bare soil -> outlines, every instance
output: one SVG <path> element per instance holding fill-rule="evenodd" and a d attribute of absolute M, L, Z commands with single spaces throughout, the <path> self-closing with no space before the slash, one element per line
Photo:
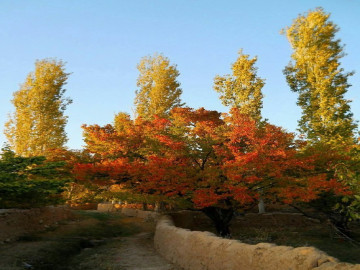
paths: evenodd
<path fill-rule="evenodd" d="M 24 234 L 15 242 L 0 244 L 0 270 L 34 269 L 39 270 L 105 270 L 133 270 L 137 269 L 180 270 L 157 254 L 153 246 L 153 238 L 155 227 L 155 223 L 145 222 L 141 219 L 125 217 L 115 213 L 99 213 L 95 211 L 74 211 L 74 218 L 50 228 L 45 232 Z"/>
<path fill-rule="evenodd" d="M 3 242 L 10 242 L 15 240 L 25 234 L 38 232 L 39 231 L 44 231 L 52 226 L 56 225 L 63 220 L 70 219 L 72 216 L 72 212 L 66 207 L 41 207 L 43 208 L 21 209 L 0 209 L 0 244 Z"/>

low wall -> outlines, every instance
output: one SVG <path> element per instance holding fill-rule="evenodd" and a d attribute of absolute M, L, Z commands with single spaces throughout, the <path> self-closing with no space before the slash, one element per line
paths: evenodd
<path fill-rule="evenodd" d="M 106 203 L 100 203 L 102 204 L 98 204 L 98 206 L 97 210 L 101 212 L 111 212 L 116 211 L 126 216 L 132 217 L 136 217 L 141 218 L 147 221 L 156 221 L 160 215 L 158 212 L 150 211 L 145 211 L 137 209 L 131 208 L 120 208 L 116 207 L 116 204 Z"/>
<path fill-rule="evenodd" d="M 160 214 L 156 212 L 152 211 L 145 211 L 136 209 L 126 208 L 122 208 L 118 210 L 124 215 L 132 217 L 136 217 L 144 219 L 146 221 L 155 221 L 159 218 Z"/>
<path fill-rule="evenodd" d="M 265 243 L 254 245 L 245 244 L 235 240 L 231 240 L 220 238 L 209 232 L 202 232 L 192 231 L 175 227 L 172 220 L 169 216 L 162 216 L 159 220 L 157 224 L 154 240 L 154 244 L 157 251 L 168 260 L 182 267 L 186 270 L 282 270 L 307 270 L 311 269 L 322 270 L 338 269 L 341 270 L 360 270 L 360 265 L 355 265 L 344 263 L 340 263 L 334 258 L 329 256 L 325 253 L 312 247 L 305 247 L 295 248 Z"/>
<path fill-rule="evenodd" d="M 42 207 L 44 208 L 22 209 L 0 209 L 0 243 L 5 242 L 10 242 L 15 240 L 22 235 L 30 233 L 44 230 L 51 226 L 56 225 L 59 221 L 71 218 L 72 216 L 71 212 L 65 207 Z"/>
<path fill-rule="evenodd" d="M 97 211 L 104 212 L 110 212 L 117 211 L 117 209 L 116 209 L 114 204 L 108 203 L 99 203 L 97 206 Z"/>

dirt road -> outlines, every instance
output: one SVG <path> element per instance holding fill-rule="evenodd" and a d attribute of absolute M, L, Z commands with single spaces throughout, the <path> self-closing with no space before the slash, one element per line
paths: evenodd
<path fill-rule="evenodd" d="M 121 244 L 114 257 L 114 263 L 119 269 L 136 270 L 150 270 L 154 269 L 161 270 L 178 270 L 181 269 L 168 262 L 163 258 L 157 254 L 153 246 L 153 234 L 148 232 L 143 232 L 130 237 L 124 237 L 120 239 Z"/>

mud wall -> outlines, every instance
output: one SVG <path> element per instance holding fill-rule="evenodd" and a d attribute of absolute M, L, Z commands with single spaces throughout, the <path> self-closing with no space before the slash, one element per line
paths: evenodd
<path fill-rule="evenodd" d="M 108 203 L 99 203 L 97 206 L 97 211 L 104 212 L 110 212 L 117 211 L 117 210 L 114 204 Z"/>
<path fill-rule="evenodd" d="M 160 214 L 158 212 L 150 211 L 145 211 L 137 209 L 131 208 L 118 208 L 116 204 L 106 203 L 100 203 L 102 204 L 98 204 L 97 211 L 104 212 L 111 212 L 116 211 L 126 216 L 132 217 L 136 217 L 141 218 L 147 221 L 156 221 Z"/>
<path fill-rule="evenodd" d="M 325 253 L 312 247 L 305 247 L 295 248 L 265 243 L 254 245 L 245 244 L 235 240 L 231 240 L 220 238 L 209 232 L 202 232 L 192 231 L 175 227 L 172 220 L 169 216 L 162 216 L 158 221 L 154 240 L 154 244 L 157 251 L 168 260 L 182 267 L 186 270 L 271 270 L 306 270 L 310 269 L 323 270 L 337 269 L 342 270 L 360 270 L 360 265 L 355 265 L 344 263 L 340 263 L 334 258 L 329 256 Z"/>
<path fill-rule="evenodd" d="M 125 216 L 136 217 L 141 218 L 147 221 L 155 221 L 159 218 L 160 214 L 156 212 L 152 211 L 145 211 L 136 209 L 126 208 L 121 208 L 123 209 L 119 210 L 122 214 L 127 215 Z"/>
<path fill-rule="evenodd" d="M 22 209 L 0 209 L 0 243 L 13 241 L 17 239 L 22 235 L 34 232 L 45 230 L 51 226 L 56 225 L 59 221 L 63 220 L 68 219 L 72 216 L 70 210 L 65 207 L 42 207 L 44 208 Z"/>

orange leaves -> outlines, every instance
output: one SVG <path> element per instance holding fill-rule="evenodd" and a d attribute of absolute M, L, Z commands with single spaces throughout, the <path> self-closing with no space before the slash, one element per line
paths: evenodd
<path fill-rule="evenodd" d="M 247 193 L 248 197 L 252 191 L 260 190 L 264 196 L 271 195 L 272 197 L 276 196 L 287 202 L 290 202 L 295 200 L 308 202 L 317 198 L 319 193 L 328 192 L 333 192 L 336 194 L 344 194 L 345 190 L 343 185 L 337 179 L 327 179 L 326 175 L 320 172 L 314 171 L 316 163 L 319 157 L 316 157 L 315 153 L 310 153 L 305 155 L 298 152 L 298 147 L 304 145 L 302 142 L 294 140 L 294 134 L 284 132 L 281 128 L 265 123 L 258 125 L 254 121 L 243 115 L 241 115 L 237 109 L 233 109 L 230 114 L 225 119 L 227 126 L 226 136 L 229 139 L 224 142 L 222 153 L 226 153 L 222 167 L 229 183 L 232 182 L 234 187 L 248 187 Z M 241 199 L 235 195 L 234 199 L 239 201 Z M 257 196 L 255 192 L 252 196 Z"/>
<path fill-rule="evenodd" d="M 233 197 L 233 199 L 243 205 L 253 202 L 257 199 L 256 193 L 252 192 L 246 187 L 245 186 L 227 185 L 227 187 L 231 193 Z"/>
<path fill-rule="evenodd" d="M 198 189 L 194 191 L 193 203 L 194 202 L 196 207 L 199 208 L 203 208 L 211 206 L 217 205 L 220 201 L 225 200 L 229 197 L 229 194 L 224 192 L 220 193 L 215 192 L 215 190 L 211 189 Z"/>
<path fill-rule="evenodd" d="M 183 148 L 184 144 L 183 142 L 179 142 L 172 140 L 169 136 L 163 135 L 155 135 L 155 138 L 161 143 L 167 147 L 168 147 L 173 150 L 181 150 Z"/>
<path fill-rule="evenodd" d="M 237 109 L 232 109 L 231 114 L 225 118 L 228 126 L 226 135 L 230 139 L 224 142 L 224 146 L 231 151 L 227 151 L 228 155 L 224 161 L 223 166 L 225 174 L 229 179 L 236 180 L 241 180 L 244 184 L 262 181 L 272 185 L 276 182 L 275 178 L 281 178 L 287 171 L 293 167 L 296 162 L 296 152 L 294 148 L 293 134 L 285 133 L 279 128 L 269 124 L 265 123 L 259 126 L 255 121 L 246 116 L 240 114 Z"/>
<path fill-rule="evenodd" d="M 159 116 L 155 116 L 153 122 L 152 120 L 153 126 L 153 128 L 156 130 L 162 130 L 171 125 L 171 124 L 170 120 L 163 118 L 157 117 Z"/>
<path fill-rule="evenodd" d="M 161 157 L 153 155 L 149 156 L 147 162 L 142 164 L 141 171 L 139 169 L 136 173 L 133 169 L 132 175 L 134 180 L 138 183 L 137 188 L 141 192 L 160 195 L 171 196 L 178 195 L 180 196 L 185 194 L 189 189 L 190 183 L 187 173 L 186 174 L 188 165 L 187 160 L 176 159 L 167 157 Z"/>
<path fill-rule="evenodd" d="M 258 123 L 241 113 L 236 109 L 232 109 L 230 115 L 222 115 L 215 111 L 208 111 L 202 108 L 196 110 L 189 108 L 174 108 L 168 119 L 153 117 L 151 121 L 140 118 L 133 121 L 125 117 L 119 117 L 116 129 L 109 125 L 102 127 L 96 126 L 84 126 L 87 146 L 90 151 L 101 156 L 103 161 L 95 164 L 78 164 L 75 169 L 78 179 L 82 179 L 105 183 L 124 183 L 136 192 L 191 200 L 196 207 L 200 208 L 231 203 L 239 205 L 245 205 L 256 202 L 260 192 L 264 198 L 278 198 L 288 203 L 297 200 L 306 201 L 316 199 L 321 192 L 332 192 L 344 194 L 345 190 L 340 182 L 333 179 L 329 180 L 323 173 L 314 170 L 322 161 L 316 153 L 300 153 L 297 147 L 305 145 L 300 141 L 295 141 L 294 134 L 285 132 L 281 128 L 265 123 Z"/>
<path fill-rule="evenodd" d="M 83 181 L 88 180 L 89 176 L 89 175 L 93 173 L 93 164 L 83 164 L 79 163 L 81 164 L 75 164 L 73 172 L 73 174 L 77 180 Z"/>
<path fill-rule="evenodd" d="M 351 193 L 349 189 L 336 179 L 327 179 L 327 174 L 318 174 L 318 175 L 299 178 L 291 182 L 286 185 L 281 186 L 278 191 L 282 200 L 286 203 L 292 203 L 296 201 L 305 202 L 309 202 L 313 200 L 318 199 L 320 194 L 329 193 L 327 194 L 344 195 L 350 195 Z"/>
<path fill-rule="evenodd" d="M 323 192 L 329 192 L 333 193 L 337 195 L 349 195 L 350 193 L 347 187 L 342 183 L 336 179 L 332 178 L 331 179 L 327 179 L 327 175 L 325 174 L 321 174 L 316 176 L 310 177 L 306 180 L 308 181 L 307 186 L 308 190 L 311 190 L 318 193 Z"/>
<path fill-rule="evenodd" d="M 200 108 L 196 110 L 193 109 L 188 107 L 182 108 L 178 107 L 180 108 L 175 108 L 171 111 L 171 115 L 172 119 L 176 122 L 181 122 L 182 125 L 193 125 L 197 123 L 205 122 L 210 126 L 215 127 L 221 125 L 223 122 L 221 118 L 221 113 L 214 111 L 205 110 L 204 108 Z"/>
<path fill-rule="evenodd" d="M 112 161 L 108 160 L 94 164 L 86 163 L 81 163 L 75 164 L 73 171 L 75 178 L 79 180 L 84 182 L 89 181 L 96 183 L 100 185 L 109 185 L 115 183 L 119 183 L 124 182 L 129 179 L 129 164 L 128 159 L 124 158 L 120 158 Z"/>

